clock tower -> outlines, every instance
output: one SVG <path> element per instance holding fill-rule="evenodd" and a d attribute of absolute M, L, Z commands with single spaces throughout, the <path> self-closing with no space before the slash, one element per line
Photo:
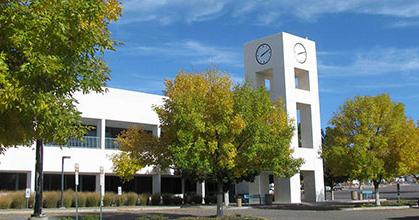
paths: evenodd
<path fill-rule="evenodd" d="M 284 178 L 273 176 L 272 172 L 267 171 L 256 177 L 254 182 L 250 183 L 245 187 L 250 195 L 259 195 L 263 197 L 271 191 L 273 182 L 275 198 L 275 202 L 288 203 L 299 203 L 303 201 L 314 202 L 324 200 L 323 162 L 319 155 L 321 148 L 321 132 L 319 98 L 316 52 L 315 42 L 283 32 L 274 35 L 251 41 L 245 44 L 244 53 L 244 60 L 245 80 L 255 87 L 265 86 L 273 100 L 282 99 L 289 117 L 293 119 L 295 130 L 290 146 L 294 151 L 293 156 L 305 160 L 299 172 L 290 178 Z M 235 189 L 239 191 L 243 189 L 243 184 L 240 189 Z M 300 193 L 303 188 L 305 193 Z"/>

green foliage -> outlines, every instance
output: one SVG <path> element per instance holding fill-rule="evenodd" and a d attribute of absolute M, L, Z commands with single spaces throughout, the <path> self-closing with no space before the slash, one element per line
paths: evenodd
<path fill-rule="evenodd" d="M 117 0 L 76 1 L 33 0 L 35 1 L 8 1 L 1 3 L 0 10 L 0 119 L 0 148 L 21 144 L 30 144 L 36 139 L 62 144 L 66 144 L 68 137 L 80 137 L 86 130 L 80 121 L 80 115 L 75 106 L 74 92 L 79 91 L 86 93 L 92 90 L 102 92 L 106 81 L 109 77 L 109 70 L 104 61 L 104 54 L 106 50 L 113 50 L 115 43 L 111 38 L 108 28 L 109 22 L 116 20 L 121 13 L 121 7 Z"/>
<path fill-rule="evenodd" d="M 17 192 L 10 193 L 9 192 L 7 196 L 11 198 L 12 200 L 11 207 L 9 208 L 16 208 L 20 209 L 22 208 L 26 208 L 26 203 L 25 192 L 21 191 L 15 191 Z"/>
<path fill-rule="evenodd" d="M 70 190 L 66 190 L 63 195 L 63 203 L 64 207 L 68 208 L 71 207 L 72 207 L 74 192 L 75 191 Z"/>
<path fill-rule="evenodd" d="M 117 139 L 123 153 L 116 155 L 113 161 L 119 176 L 126 177 L 136 172 L 138 167 L 150 165 L 158 165 L 163 169 L 172 165 L 184 173 L 189 173 L 192 178 L 200 180 L 207 179 L 213 179 L 222 184 L 245 180 L 252 180 L 261 170 L 272 170 L 276 176 L 287 177 L 291 176 L 297 172 L 302 160 L 291 158 L 292 151 L 289 146 L 294 129 L 284 110 L 283 104 L 279 101 L 272 102 L 268 93 L 264 88 L 253 89 L 248 85 L 233 86 L 230 77 L 211 71 L 201 74 L 180 73 L 173 81 L 167 81 L 165 94 L 168 98 L 164 102 L 163 106 L 156 106 L 155 109 L 159 116 L 163 133 L 160 139 L 148 135 L 138 129 L 132 128 Z"/>
<path fill-rule="evenodd" d="M 111 206 L 116 205 L 116 201 L 115 200 L 117 195 L 115 193 L 111 192 L 106 192 L 103 198 L 103 205 L 106 206 Z"/>
<path fill-rule="evenodd" d="M 100 199 L 100 195 L 98 193 L 92 192 L 90 193 L 86 193 L 86 207 L 95 207 L 99 206 Z"/>
<path fill-rule="evenodd" d="M 4 196 L 0 196 L 0 209 L 7 209 L 11 208 L 12 200 L 13 199 L 6 195 L 2 195 Z"/>
<path fill-rule="evenodd" d="M 161 195 L 159 194 L 152 194 L 151 197 L 151 201 L 150 199 L 151 205 L 160 205 L 161 203 Z"/>
<path fill-rule="evenodd" d="M 139 204 L 143 206 L 148 205 L 148 203 L 150 195 L 148 194 L 140 194 L 138 197 Z"/>
<path fill-rule="evenodd" d="M 413 123 L 408 120 L 405 114 L 403 104 L 393 102 L 388 95 L 380 95 L 376 96 L 358 96 L 353 99 L 346 101 L 340 108 L 339 112 L 334 115 L 330 122 L 332 126 L 327 132 L 327 144 L 329 147 L 322 153 L 327 162 L 333 164 L 335 168 L 331 170 L 334 175 L 343 175 L 348 176 L 352 179 L 367 180 L 372 180 L 378 196 L 379 183 L 384 179 L 388 179 L 399 176 L 402 170 L 401 165 L 403 154 L 418 154 L 413 151 L 405 149 L 414 149 L 412 141 L 415 136 L 409 134 L 415 131 L 415 127 Z M 379 200 L 375 199 L 378 206 Z"/>
<path fill-rule="evenodd" d="M 348 172 L 349 174 L 349 167 L 347 163 L 346 158 L 348 153 L 348 149 L 343 147 L 337 146 L 332 145 L 334 138 L 333 129 L 327 127 L 324 133 L 322 129 L 322 151 L 321 155 L 323 159 L 325 184 L 333 189 L 336 184 L 343 182 L 349 179 Z"/>
<path fill-rule="evenodd" d="M 81 207 L 86 207 L 87 196 L 85 195 L 88 193 L 78 193 L 78 206 Z M 75 195 L 73 198 L 73 205 L 75 208 Z"/>
<path fill-rule="evenodd" d="M 45 192 L 43 195 L 43 207 L 46 208 L 57 208 L 58 206 L 58 202 L 60 198 L 60 193 L 57 191 L 48 191 L 50 192 Z"/>
<path fill-rule="evenodd" d="M 175 194 L 171 194 L 165 193 L 167 194 L 162 194 L 163 205 L 181 205 L 183 201 L 183 199 L 179 197 L 174 195 Z"/>
<path fill-rule="evenodd" d="M 137 194 L 133 192 L 130 192 L 125 194 L 126 200 L 126 205 L 130 206 L 134 206 L 136 205 L 138 200 L 138 196 Z"/>
<path fill-rule="evenodd" d="M 115 194 L 115 197 L 114 198 L 116 206 L 124 206 L 126 203 L 126 198 L 125 194 L 119 195 Z"/>

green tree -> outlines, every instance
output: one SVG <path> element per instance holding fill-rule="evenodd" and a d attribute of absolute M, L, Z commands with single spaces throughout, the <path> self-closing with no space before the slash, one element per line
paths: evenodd
<path fill-rule="evenodd" d="M 262 171 L 271 170 L 276 176 L 289 177 L 295 174 L 303 161 L 292 158 L 292 151 L 289 146 L 294 129 L 287 115 L 281 102 L 272 102 L 267 91 L 263 88 L 253 89 L 247 85 L 233 86 L 230 78 L 215 71 L 209 71 L 203 74 L 179 73 L 173 81 L 166 81 L 166 87 L 164 104 L 155 108 L 161 123 L 162 137 L 158 146 L 168 153 L 164 155 L 158 155 L 153 158 L 165 158 L 170 161 L 164 165 L 171 164 L 181 171 L 185 172 L 199 180 L 211 179 L 217 182 L 217 216 L 223 215 L 222 204 L 222 196 L 226 185 L 245 180 L 251 180 Z M 152 164 L 157 162 L 152 160 L 147 160 L 148 156 L 143 153 L 149 148 L 140 144 L 127 151 L 123 148 L 121 156 L 129 156 L 143 166 Z M 123 141 L 118 139 L 120 144 L 124 145 Z M 114 166 L 119 167 L 118 163 Z"/>
<path fill-rule="evenodd" d="M 80 123 L 80 115 L 75 106 L 74 92 L 79 91 L 86 93 L 90 91 L 103 92 L 103 87 L 109 76 L 109 71 L 103 59 L 105 50 L 113 50 L 115 43 L 111 38 L 110 33 L 107 29 L 109 22 L 116 20 L 120 16 L 121 10 L 119 3 L 115 0 L 88 0 L 84 1 L 72 0 L 65 1 L 53 0 L 0 0 L 0 144 L 2 151 L 10 146 L 23 145 L 31 145 L 35 140 L 36 144 L 36 159 L 35 180 L 36 202 L 34 208 L 34 216 L 42 215 L 43 155 L 43 142 L 52 142 L 65 145 L 69 137 L 79 137 L 85 133 L 87 129 Z"/>
<path fill-rule="evenodd" d="M 346 174 L 352 179 L 367 180 L 371 180 L 374 185 L 376 200 L 376 204 L 380 206 L 379 193 L 379 185 L 382 180 L 392 178 L 398 176 L 398 153 L 402 146 L 395 141 L 393 141 L 402 136 L 404 131 L 403 127 L 407 120 L 404 110 L 403 104 L 393 102 L 389 96 L 384 94 L 376 96 L 358 96 L 353 99 L 347 101 L 340 107 L 340 111 L 334 115 L 330 122 L 332 135 L 331 145 L 335 155 L 343 156 L 339 160 L 346 162 L 339 167 L 346 168 L 336 174 Z"/>
<path fill-rule="evenodd" d="M 411 175 L 416 178 L 417 182 L 419 179 L 419 125 L 415 126 L 414 120 L 408 120 L 403 127 L 403 132 L 393 140 L 399 147 L 395 153 L 398 154 L 397 160 L 398 164 L 399 175 Z"/>
<path fill-rule="evenodd" d="M 335 146 L 333 142 L 334 138 L 333 129 L 327 127 L 325 133 L 323 130 L 321 131 L 322 135 L 322 149 L 321 156 L 323 159 L 324 175 L 324 179 L 327 186 L 330 186 L 331 192 L 331 199 L 334 200 L 334 187 L 339 183 L 341 183 L 349 179 L 348 172 L 348 168 L 347 161 L 345 161 L 347 153 L 348 153 L 346 148 L 338 146 Z"/>

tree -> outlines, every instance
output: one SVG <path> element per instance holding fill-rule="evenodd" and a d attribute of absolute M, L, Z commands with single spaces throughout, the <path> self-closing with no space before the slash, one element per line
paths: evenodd
<path fill-rule="evenodd" d="M 321 155 L 323 159 L 324 174 L 324 178 L 326 185 L 330 186 L 331 194 L 331 199 L 334 200 L 334 188 L 337 184 L 345 181 L 349 179 L 348 172 L 348 168 L 346 160 L 347 150 L 346 148 L 339 146 L 335 146 L 333 142 L 335 137 L 333 133 L 333 129 L 327 127 L 325 133 L 322 129 L 322 150 Z"/>
<path fill-rule="evenodd" d="M 393 140 L 399 147 L 395 153 L 398 154 L 397 160 L 398 164 L 399 175 L 412 175 L 418 182 L 419 178 L 419 125 L 415 126 L 414 120 L 407 120 L 403 128 L 403 132 Z"/>
<path fill-rule="evenodd" d="M 80 115 L 75 106 L 74 92 L 79 91 L 86 93 L 90 91 L 103 92 L 105 83 L 109 77 L 109 71 L 103 59 L 105 50 L 113 50 L 115 43 L 111 38 L 107 28 L 109 23 L 115 20 L 120 16 L 121 10 L 119 3 L 115 0 L 92 0 L 86 1 L 70 0 L 66 1 L 52 0 L 40 0 L 22 1 L 1 0 L 0 5 L 0 143 L 2 151 L 11 146 L 22 145 L 30 145 L 36 141 L 35 197 L 34 216 L 38 217 L 42 215 L 43 157 L 43 142 L 52 142 L 65 145 L 69 137 L 80 137 L 86 132 L 86 128 L 81 124 Z"/>
<path fill-rule="evenodd" d="M 340 163 L 344 161 L 340 168 L 348 168 L 336 173 L 346 174 L 352 179 L 366 180 L 371 180 L 374 185 L 376 200 L 376 204 L 380 206 L 379 193 L 379 185 L 382 180 L 394 177 L 398 175 L 398 153 L 402 146 L 395 141 L 397 138 L 401 139 L 404 131 L 403 127 L 407 120 L 404 110 L 403 104 L 393 102 L 389 96 L 384 94 L 376 96 L 358 96 L 353 99 L 347 101 L 340 107 L 339 112 L 334 115 L 330 122 L 332 126 L 331 130 L 333 139 L 331 145 L 335 155 L 341 155 Z"/>
<path fill-rule="evenodd" d="M 272 102 L 267 91 L 263 88 L 254 89 L 246 85 L 233 86 L 230 78 L 215 71 L 209 71 L 202 74 L 179 73 L 173 81 L 166 81 L 166 87 L 164 104 L 155 108 L 160 119 L 162 133 L 161 142 L 158 146 L 163 147 L 166 152 L 165 157 L 171 162 L 175 168 L 194 176 L 197 180 L 211 179 L 217 182 L 217 216 L 223 216 L 222 197 L 226 185 L 244 180 L 251 180 L 262 171 L 272 170 L 275 175 L 283 177 L 290 177 L 296 173 L 302 161 L 291 156 L 292 152 L 289 146 L 294 129 L 291 122 L 288 118 L 283 105 L 280 101 Z M 157 162 L 152 160 L 147 160 L 148 156 L 143 152 L 149 148 L 138 143 L 133 149 L 123 150 L 120 156 L 128 155 L 143 166 Z M 161 154 L 152 158 L 160 158 Z M 118 140 L 124 145 L 123 140 Z"/>

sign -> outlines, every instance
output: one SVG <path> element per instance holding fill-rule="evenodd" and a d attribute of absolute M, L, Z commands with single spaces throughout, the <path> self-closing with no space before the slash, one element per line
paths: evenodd
<path fill-rule="evenodd" d="M 30 188 L 26 188 L 25 193 L 25 198 L 29 199 L 30 198 L 31 190 Z"/>
<path fill-rule="evenodd" d="M 79 174 L 77 171 L 75 174 L 75 185 L 78 186 L 79 184 Z"/>
<path fill-rule="evenodd" d="M 122 187 L 120 186 L 118 186 L 118 195 L 122 195 Z"/>

